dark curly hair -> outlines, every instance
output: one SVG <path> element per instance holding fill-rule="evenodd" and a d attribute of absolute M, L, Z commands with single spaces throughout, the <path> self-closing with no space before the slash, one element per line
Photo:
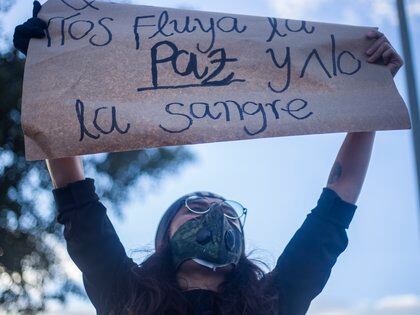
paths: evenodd
<path fill-rule="evenodd" d="M 140 265 L 133 267 L 130 272 L 129 287 L 114 286 L 113 298 L 108 300 L 109 315 L 139 315 L 188 314 L 192 311 L 188 301 L 184 296 L 178 284 L 176 277 L 176 271 L 172 263 L 170 247 L 168 243 L 143 261 Z M 211 313 L 235 315 L 280 314 L 280 298 L 277 292 L 269 291 L 271 281 L 277 281 L 275 276 L 271 273 L 265 273 L 259 264 L 267 266 L 264 262 L 256 259 L 250 259 L 246 256 L 242 255 L 235 269 L 226 274 L 225 280 L 220 285 L 214 301 L 213 309 Z"/>
<path fill-rule="evenodd" d="M 176 269 L 172 261 L 172 256 L 168 234 L 169 226 L 173 218 L 184 203 L 186 198 L 192 195 L 209 196 L 225 200 L 222 196 L 209 192 L 202 191 L 188 194 L 181 197 L 168 208 L 162 217 L 157 230 L 155 240 L 155 252 L 150 255 L 139 265 L 132 267 L 125 281 L 121 281 L 114 286 L 111 298 L 107 299 L 107 305 L 106 309 L 110 311 L 109 315 L 125 314 L 130 315 L 139 315 L 188 314 L 192 311 L 188 301 L 184 296 L 176 277 Z M 268 268 L 267 264 L 257 259 L 251 259 L 243 252 L 236 267 L 224 275 L 225 279 L 219 286 L 214 301 L 213 309 L 211 313 L 235 315 L 279 314 L 281 297 L 278 290 L 271 290 L 279 280 L 274 271 L 265 274 L 262 267 Z"/>

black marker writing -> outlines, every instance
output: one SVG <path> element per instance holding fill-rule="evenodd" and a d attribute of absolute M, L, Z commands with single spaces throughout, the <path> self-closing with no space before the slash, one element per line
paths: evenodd
<path fill-rule="evenodd" d="M 335 36 L 331 33 L 331 56 L 333 71 L 333 75 L 337 77 L 337 67 L 341 74 L 352 75 L 359 71 L 361 67 L 361 60 L 357 59 L 354 54 L 349 51 L 345 50 L 340 53 L 336 59 L 336 51 Z M 300 75 L 301 79 L 305 74 L 306 68 L 314 56 L 323 70 L 327 75 L 330 79 L 332 77 L 330 73 L 327 69 L 318 52 L 317 49 L 313 49 L 306 59 Z M 341 58 L 346 54 L 350 56 L 354 62 L 353 62 L 355 66 L 353 70 L 349 71 L 343 70 Z"/>
<path fill-rule="evenodd" d="M 60 30 L 61 34 L 61 45 L 64 45 L 65 41 L 65 21 L 77 16 L 81 15 L 81 13 L 77 13 L 68 17 L 57 16 L 53 17 L 48 20 L 46 32 L 47 42 L 47 47 L 51 47 L 51 38 L 50 34 L 49 29 L 51 22 L 55 20 L 56 19 L 61 19 L 61 26 Z"/>
<path fill-rule="evenodd" d="M 361 67 L 361 60 L 357 59 L 350 51 L 342 51 L 338 56 L 337 61 L 337 65 L 340 72 L 340 73 L 348 75 L 352 75 L 359 71 Z M 343 65 L 342 67 L 341 59 L 345 54 L 349 55 L 355 62 L 356 60 L 356 65 L 354 69 L 347 72 L 348 71 L 343 70 Z"/>
<path fill-rule="evenodd" d="M 86 135 L 91 138 L 96 139 L 97 139 L 101 136 L 99 134 L 95 135 L 89 132 L 85 125 L 84 114 L 84 105 L 80 100 L 76 100 L 75 108 L 77 117 L 79 122 L 80 128 L 80 136 L 79 141 L 82 141 L 84 137 L 84 135 Z"/>
<path fill-rule="evenodd" d="M 198 67 L 197 54 L 180 49 L 173 43 L 169 41 L 162 41 L 155 44 L 151 49 L 151 68 L 152 86 L 139 88 L 138 91 L 162 89 L 169 89 L 193 87 L 224 86 L 229 85 L 234 82 L 243 82 L 246 80 L 234 78 L 235 74 L 231 72 L 226 76 L 222 78 L 218 78 L 218 77 L 224 69 L 227 63 L 237 62 L 238 58 L 228 58 L 224 48 L 212 50 L 207 56 L 211 65 L 216 65 L 216 67 L 212 70 L 207 66 L 201 69 Z M 199 82 L 193 82 L 188 84 L 168 85 L 159 85 L 159 75 L 158 66 L 167 64 L 171 66 L 173 72 L 182 77 L 192 76 L 195 81 L 199 80 Z M 184 69 L 179 69 L 178 60 L 184 54 L 188 59 L 187 67 Z M 159 57 L 159 50 L 170 51 L 169 55 Z"/>
<path fill-rule="evenodd" d="M 271 42 L 275 36 L 282 37 L 288 36 L 287 35 L 287 33 L 282 33 L 279 29 L 278 20 L 275 18 L 271 18 L 269 17 L 267 18 L 271 28 L 271 31 L 269 36 L 266 42 Z M 300 27 L 293 29 L 290 25 L 290 20 L 286 18 L 285 23 L 285 27 L 287 31 L 294 32 L 299 32 L 303 31 L 308 34 L 312 34 L 315 30 L 315 28 L 313 25 L 309 30 L 307 27 L 306 21 L 297 21 L 300 22 Z"/>
<path fill-rule="evenodd" d="M 136 17 L 134 22 L 133 29 L 135 37 L 136 48 L 137 50 L 140 49 L 141 45 L 141 37 L 139 32 L 139 28 L 142 27 L 154 27 L 157 25 L 153 24 L 140 24 L 140 21 L 143 19 L 155 18 L 155 15 L 146 15 L 144 16 L 138 16 Z"/>
<path fill-rule="evenodd" d="M 111 125 L 108 130 L 105 130 L 104 127 L 99 125 L 98 121 L 98 115 L 101 110 L 107 110 L 107 107 L 103 106 L 95 109 L 94 119 L 93 119 L 92 123 L 94 127 L 99 133 L 95 134 L 92 133 L 87 129 L 85 121 L 84 105 L 81 100 L 77 99 L 75 104 L 75 108 L 80 128 L 80 136 L 79 141 L 83 140 L 85 135 L 90 138 L 94 139 L 98 139 L 100 136 L 100 134 L 109 134 L 115 130 L 121 134 L 127 133 L 130 127 L 130 123 L 127 123 L 125 128 L 123 131 L 119 126 L 117 120 L 116 114 L 116 110 L 115 106 L 111 106 Z"/>
<path fill-rule="evenodd" d="M 351 51 L 344 50 L 337 55 L 335 37 L 332 33 L 330 36 L 331 40 L 331 59 L 322 58 L 321 55 L 316 48 L 312 49 L 304 60 L 302 67 L 295 62 L 293 65 L 295 69 L 301 69 L 298 78 L 302 78 L 307 74 L 310 65 L 313 64 L 316 70 L 312 67 L 312 71 L 322 71 L 329 79 L 339 74 L 352 75 L 358 72 L 361 68 L 361 62 Z M 270 57 L 272 62 L 276 68 L 285 71 L 284 78 L 285 76 L 285 83 L 280 87 L 275 86 L 272 81 L 268 81 L 268 87 L 272 92 L 281 93 L 287 90 L 292 85 L 292 74 L 291 72 L 293 60 L 293 51 L 291 47 L 285 47 L 285 53 L 283 59 L 279 58 L 281 52 L 277 52 L 277 57 L 275 51 L 271 48 L 267 49 L 266 52 Z M 342 62 L 345 56 L 351 59 L 346 63 Z M 344 64 L 349 68 L 350 69 L 344 69 Z M 329 64 L 327 60 L 331 60 L 331 67 Z M 332 74 L 330 69 L 328 68 L 332 67 Z"/>
<path fill-rule="evenodd" d="M 61 38 L 61 45 L 64 46 L 66 39 L 66 33 L 68 33 L 69 37 L 74 40 L 80 40 L 86 37 L 93 31 L 95 27 L 95 23 L 89 20 L 78 19 L 70 22 L 69 20 L 81 15 L 81 13 L 76 13 L 76 14 L 66 17 L 59 16 L 53 17 L 48 20 L 46 32 L 47 40 L 47 47 L 51 47 L 52 42 L 49 30 L 50 24 L 55 20 L 59 20 L 61 24 L 60 26 Z M 89 37 L 89 43 L 94 46 L 105 46 L 109 44 L 112 40 L 112 33 L 108 25 L 105 24 L 105 21 L 114 21 L 114 19 L 110 17 L 104 17 L 100 19 L 99 18 L 98 23 L 101 29 L 106 32 L 105 40 L 101 43 L 96 42 L 94 39 L 98 34 L 94 34 Z M 68 27 L 66 21 L 69 21 Z"/>
<path fill-rule="evenodd" d="M 163 127 L 160 123 L 159 127 L 165 131 L 169 132 L 170 133 L 178 133 L 187 130 L 192 125 L 193 121 L 188 115 L 180 113 L 173 112 L 171 109 L 172 106 L 177 105 L 182 107 L 185 105 L 181 103 L 173 102 L 175 103 L 170 103 L 165 106 L 165 111 L 170 114 L 172 115 L 185 117 L 186 118 L 188 122 L 186 126 L 184 128 L 176 130 L 177 131 L 171 130 L 170 129 Z"/>
<path fill-rule="evenodd" d="M 291 64 L 290 51 L 290 47 L 286 47 L 286 55 L 282 64 L 280 65 L 277 60 L 274 53 L 273 49 L 267 49 L 266 52 L 269 53 L 274 64 L 277 68 L 281 69 L 287 66 L 286 71 L 286 81 L 284 87 L 280 89 L 275 89 L 272 85 L 271 81 L 268 82 L 268 86 L 272 92 L 280 93 L 288 89 L 289 85 L 290 85 L 291 75 Z"/>
<path fill-rule="evenodd" d="M 252 136 L 259 134 L 266 130 L 268 126 L 268 116 L 271 115 L 277 121 L 280 117 L 279 111 L 277 107 L 282 100 L 278 99 L 270 103 L 264 103 L 251 101 L 247 101 L 240 103 L 233 100 L 219 101 L 212 104 L 204 102 L 193 102 L 186 106 L 183 103 L 177 102 L 170 103 L 165 106 L 165 111 L 173 117 L 168 122 L 176 125 L 176 127 L 159 124 L 159 127 L 166 132 L 171 133 L 180 133 L 189 129 L 193 124 L 195 120 L 206 119 L 215 120 L 223 120 L 230 123 L 236 118 L 241 121 L 245 121 L 245 125 L 243 129 L 246 134 Z M 311 116 L 314 112 L 304 113 L 300 112 L 307 106 L 307 101 L 297 98 L 287 102 L 286 106 L 279 108 L 295 119 L 301 120 L 306 119 Z M 258 119 L 260 125 L 252 131 L 246 124 L 247 117 L 254 120 Z M 300 107 L 294 108 L 295 106 L 301 104 Z"/>
<path fill-rule="evenodd" d="M 79 11 L 83 10 L 88 7 L 92 8 L 93 9 L 98 10 L 100 9 L 96 7 L 91 4 L 95 2 L 95 0 L 87 1 L 89 0 L 80 0 L 86 5 L 78 7 L 77 7 L 69 3 L 68 4 L 68 0 L 61 0 L 61 2 L 65 4 L 67 6 L 77 11 Z"/>
<path fill-rule="evenodd" d="M 70 23 L 68 28 L 68 32 L 71 38 L 77 40 L 81 39 L 87 35 L 88 35 L 90 31 L 94 28 L 94 23 L 90 21 L 86 20 L 78 20 L 71 23 Z M 79 36 L 77 35 L 77 31 L 75 35 L 74 33 L 73 28 L 76 24 L 76 28 L 78 25 L 80 28 L 82 28 L 82 26 L 79 26 L 81 24 L 87 24 L 87 26 L 86 31 Z"/>
<path fill-rule="evenodd" d="M 284 37 L 288 34 L 284 33 L 281 33 L 278 29 L 277 23 L 277 19 L 275 18 L 271 18 L 269 17 L 267 18 L 271 27 L 271 33 L 269 37 L 266 41 L 267 42 L 271 42 L 275 35 L 279 36 L 280 37 Z"/>
<path fill-rule="evenodd" d="M 300 27 L 293 29 L 290 25 L 290 21 L 292 20 L 286 19 L 285 22 L 285 26 L 288 31 L 293 32 L 299 32 L 303 31 L 308 34 L 312 34 L 315 30 L 315 27 L 313 26 L 310 27 L 310 29 L 307 28 L 306 21 L 298 21 L 296 22 L 300 23 Z"/>
<path fill-rule="evenodd" d="M 108 38 L 106 41 L 100 44 L 93 41 L 93 38 L 98 35 L 96 34 L 94 34 L 89 40 L 90 43 L 95 46 L 105 46 L 111 42 L 112 40 L 112 34 L 109 28 L 104 24 L 103 23 L 104 20 L 108 20 L 113 21 L 113 19 L 109 17 L 102 17 L 98 22 L 98 24 L 102 26 L 105 31 L 107 32 Z"/>
<path fill-rule="evenodd" d="M 314 48 L 308 56 L 305 61 L 299 77 L 302 78 L 304 75 L 307 67 L 310 61 L 314 59 L 311 59 L 315 56 L 316 59 L 323 70 L 327 75 L 330 79 L 332 77 L 331 75 L 324 64 L 320 56 L 319 55 L 318 50 Z"/>
<path fill-rule="evenodd" d="M 294 99 L 287 103 L 286 108 L 282 108 L 280 109 L 286 112 L 293 117 L 300 120 L 302 119 L 306 119 L 307 118 L 313 114 L 313 112 L 309 112 L 309 113 L 303 116 L 298 116 L 292 113 L 294 112 L 298 112 L 303 109 L 307 106 L 307 101 L 297 98 L 298 99 Z M 290 107 L 296 103 L 298 102 L 301 102 L 302 104 L 303 105 L 296 109 L 291 109 Z"/>
<path fill-rule="evenodd" d="M 186 16 L 181 19 L 170 18 L 168 11 L 164 10 L 155 21 L 156 15 L 137 16 L 134 21 L 133 29 L 135 38 L 136 49 L 140 49 L 141 37 L 140 28 L 152 28 L 155 30 L 153 34 L 147 37 L 151 39 L 157 36 L 169 37 L 177 33 L 177 34 L 190 33 L 199 31 L 210 35 L 209 43 L 206 48 L 201 47 L 201 43 L 197 43 L 196 46 L 197 50 L 202 53 L 209 53 L 213 48 L 216 38 L 217 31 L 226 33 L 235 32 L 239 34 L 245 32 L 247 25 L 240 26 L 237 18 L 229 16 L 224 16 L 216 19 L 211 17 L 204 22 L 199 18 L 193 18 L 189 16 Z"/>

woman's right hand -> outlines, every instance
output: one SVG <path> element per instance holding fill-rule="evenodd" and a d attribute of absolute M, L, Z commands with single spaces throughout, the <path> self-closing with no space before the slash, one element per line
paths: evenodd
<path fill-rule="evenodd" d="M 47 23 L 37 17 L 38 14 L 41 9 L 41 4 L 37 1 L 33 1 L 33 17 L 29 19 L 24 23 L 16 26 L 13 38 L 13 43 L 16 49 L 26 55 L 29 44 L 30 38 L 42 38 L 46 36 L 44 31 L 47 27 Z"/>

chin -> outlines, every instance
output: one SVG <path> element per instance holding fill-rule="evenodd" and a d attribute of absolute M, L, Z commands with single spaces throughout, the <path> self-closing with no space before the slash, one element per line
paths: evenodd
<path fill-rule="evenodd" d="M 202 265 L 198 263 L 191 259 L 189 259 L 185 261 L 180 265 L 179 269 L 184 271 L 188 270 L 203 271 L 209 272 L 207 271 L 222 273 L 226 273 L 232 271 L 234 267 L 233 263 L 226 266 L 221 267 L 217 267 L 215 271 L 214 271 L 210 268 Z"/>

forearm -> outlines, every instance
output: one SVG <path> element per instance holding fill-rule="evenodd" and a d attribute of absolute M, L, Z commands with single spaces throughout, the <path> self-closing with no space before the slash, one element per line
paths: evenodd
<path fill-rule="evenodd" d="M 368 167 L 372 150 L 375 135 L 375 131 L 370 132 L 358 132 L 348 133 L 340 149 L 333 166 L 328 179 L 327 187 L 333 189 L 344 200 L 351 203 L 356 203 L 362 187 Z"/>
<path fill-rule="evenodd" d="M 49 172 L 51 177 L 54 188 L 60 188 L 65 186 L 69 183 L 84 179 L 85 178 L 84 174 L 83 163 L 79 155 L 74 157 L 69 157 L 57 159 L 49 159 L 45 160 Z"/>

